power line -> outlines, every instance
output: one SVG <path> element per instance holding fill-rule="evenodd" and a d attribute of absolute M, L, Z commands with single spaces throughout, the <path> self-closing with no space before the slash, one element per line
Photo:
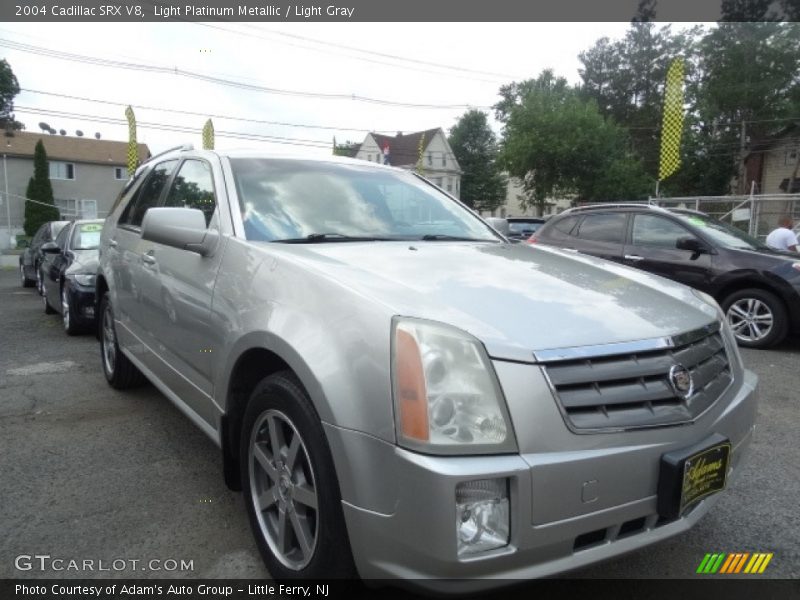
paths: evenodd
<path fill-rule="evenodd" d="M 373 132 L 378 133 L 391 133 L 392 129 L 379 131 L 342 126 L 338 127 L 265 120 L 243 117 L 237 117 L 184 110 L 150 106 L 127 102 L 123 102 L 77 96 L 26 88 L 19 88 L 23 91 L 30 93 L 101 104 L 116 106 L 125 106 L 130 105 L 134 108 L 187 115 L 252 123 L 293 127 L 299 128 L 318 129 L 334 131 L 355 131 L 365 133 Z"/>
<path fill-rule="evenodd" d="M 225 138 L 269 142 L 271 143 L 319 148 L 331 148 L 331 143 L 326 140 L 310 140 L 232 131 L 216 130 L 215 136 Z M 92 122 L 120 125 L 127 125 L 127 120 L 110 117 L 106 117 L 39 108 L 17 107 L 23 112 L 34 114 L 38 113 L 50 116 L 59 116 L 65 118 L 81 119 Z M 137 122 L 137 127 L 183 133 L 197 133 L 202 131 L 202 127 L 194 127 L 162 123 L 142 122 Z"/>
<path fill-rule="evenodd" d="M 0 46 L 20 51 L 63 60 L 113 68 L 168 74 L 204 81 L 209 83 L 264 93 L 297 97 L 304 97 L 328 100 L 348 100 L 381 105 L 406 108 L 451 109 L 490 108 L 463 104 L 425 104 L 394 101 L 352 94 L 312 92 L 275 88 L 207 75 L 202 73 L 175 68 L 170 68 L 108 59 L 59 51 L 47 48 L 0 39 Z"/>

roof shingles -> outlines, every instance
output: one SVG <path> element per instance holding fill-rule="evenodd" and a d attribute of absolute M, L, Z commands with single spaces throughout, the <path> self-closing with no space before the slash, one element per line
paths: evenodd
<path fill-rule="evenodd" d="M 9 156 L 33 157 L 36 143 L 41 139 L 43 143 L 49 160 L 60 160 L 73 162 L 115 165 L 123 166 L 127 164 L 127 142 L 78 137 L 54 135 L 21 131 L 15 131 L 11 137 L 7 135 L 0 137 L 3 141 L 2 151 Z M 139 162 L 144 162 L 150 155 L 147 145 L 139 143 L 138 148 Z"/>

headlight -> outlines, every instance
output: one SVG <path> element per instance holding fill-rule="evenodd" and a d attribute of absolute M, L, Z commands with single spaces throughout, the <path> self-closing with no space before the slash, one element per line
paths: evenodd
<path fill-rule="evenodd" d="M 75 274 L 73 277 L 75 281 L 79 284 L 83 286 L 94 286 L 95 283 L 96 275 L 92 274 Z"/>
<path fill-rule="evenodd" d="M 701 300 L 715 309 L 719 320 L 720 320 L 721 332 L 723 339 L 726 343 L 728 351 L 740 367 L 743 367 L 743 362 L 741 357 L 736 339 L 732 332 L 726 316 L 720 306 L 714 298 L 708 294 L 699 290 L 692 288 L 691 291 Z"/>
<path fill-rule="evenodd" d="M 466 454 L 513 452 L 516 448 L 504 400 L 492 366 L 480 342 L 465 332 L 439 323 L 401 318 L 395 318 L 393 331 L 392 367 L 393 389 L 398 435 L 401 444 L 411 448 L 442 454 Z"/>

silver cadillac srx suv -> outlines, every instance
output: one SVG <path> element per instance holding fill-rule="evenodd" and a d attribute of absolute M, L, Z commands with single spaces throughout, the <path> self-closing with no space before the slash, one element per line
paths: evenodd
<path fill-rule="evenodd" d="M 139 168 L 121 194 L 103 228 L 97 290 L 102 367 L 110 386 L 123 389 L 148 379 L 220 447 L 227 485 L 244 491 L 252 529 L 268 569 L 274 578 L 321 577 L 403 578 L 436 588 L 444 577 L 478 588 L 566 571 L 646 546 L 688 529 L 709 511 L 737 471 L 754 429 L 757 378 L 744 368 L 734 340 L 715 301 L 703 293 L 644 272 L 555 249 L 510 244 L 462 204 L 412 172 L 343 158 L 312 159 L 247 152 L 196 151 L 187 146 L 157 156 Z"/>

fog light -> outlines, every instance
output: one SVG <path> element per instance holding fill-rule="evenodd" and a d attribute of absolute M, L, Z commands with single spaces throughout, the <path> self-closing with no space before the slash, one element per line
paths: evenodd
<path fill-rule="evenodd" d="M 510 518 L 508 484 L 508 479 L 479 480 L 461 483 L 456 487 L 457 520 L 456 524 L 458 551 L 459 556 L 469 555 L 505 546 L 509 543 Z"/>

